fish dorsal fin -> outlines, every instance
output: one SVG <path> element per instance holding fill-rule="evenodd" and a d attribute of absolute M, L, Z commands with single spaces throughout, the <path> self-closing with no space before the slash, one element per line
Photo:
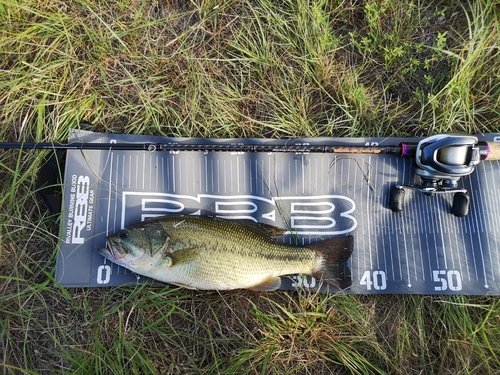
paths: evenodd
<path fill-rule="evenodd" d="M 232 223 L 237 225 L 244 226 L 258 233 L 267 237 L 273 237 L 271 238 L 278 237 L 284 235 L 287 231 L 287 229 L 280 228 L 272 225 L 256 222 L 250 219 L 237 219 L 233 220 L 229 217 L 222 218 L 215 216 L 217 215 L 212 213 L 204 217 L 214 220 L 219 220 L 226 221 L 231 220 Z"/>
<path fill-rule="evenodd" d="M 254 291 L 273 291 L 278 289 L 281 285 L 281 278 L 279 277 L 270 277 L 266 279 L 263 282 L 247 289 Z"/>

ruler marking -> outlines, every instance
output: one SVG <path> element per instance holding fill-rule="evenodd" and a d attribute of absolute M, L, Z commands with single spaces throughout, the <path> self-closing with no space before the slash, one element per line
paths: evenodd
<path fill-rule="evenodd" d="M 367 184 L 366 187 L 366 213 L 368 229 L 368 236 L 366 236 L 368 239 L 368 247 L 370 263 L 370 269 L 373 269 L 373 256 L 372 251 L 371 236 L 372 238 L 370 231 L 372 226 L 372 222 L 370 204 L 371 203 L 370 188 L 369 184 Z M 377 267 L 379 270 L 380 266 L 380 263 L 378 255 L 377 256 Z M 368 158 L 368 161 L 369 165 L 373 165 L 371 163 L 371 154 Z M 365 251 L 365 258 L 366 256 L 366 249 Z M 375 175 L 375 180 L 376 178 L 376 173 Z M 365 228 L 365 226 L 362 227 Z"/>
<path fill-rule="evenodd" d="M 298 176 L 298 162 L 295 158 L 294 162 L 295 166 L 295 176 Z M 298 184 L 296 183 L 293 185 L 295 186 L 295 190 L 294 193 L 297 194 L 298 194 Z"/>
<path fill-rule="evenodd" d="M 139 155 L 137 154 L 135 159 L 135 186 L 134 184 L 135 189 L 138 189 L 139 177 L 139 159 Z"/>
<path fill-rule="evenodd" d="M 114 185 L 117 194 L 118 186 L 118 174 L 114 172 L 113 165 L 115 161 L 114 154 L 115 153 L 111 153 L 110 172 L 110 177 L 109 181 L 114 181 Z M 113 223 L 113 227 L 116 231 L 117 214 L 118 208 L 118 201 L 115 194 L 114 202 Z M 119 275 L 122 271 L 125 275 L 128 272 L 122 267 L 114 265 L 117 271 L 116 274 Z M 117 171 L 119 167 L 119 159 L 117 156 L 116 161 L 115 167 Z M 109 198 L 111 204 L 111 188 Z M 110 214 L 108 211 L 108 217 Z"/>
<path fill-rule="evenodd" d="M 125 188 L 126 184 L 125 179 L 125 155 L 122 155 L 121 160 L 122 158 L 121 169 L 121 188 Z"/>
<path fill-rule="evenodd" d="M 171 188 L 174 193 L 176 192 L 175 184 L 176 180 L 175 169 L 175 157 L 173 154 L 171 157 L 172 167 L 170 175 L 171 175 Z"/>
<path fill-rule="evenodd" d="M 378 230 L 385 235 L 382 236 L 382 241 L 379 240 L 375 241 L 377 244 L 377 251 L 380 243 L 384 257 L 385 269 L 389 272 L 389 266 L 388 262 L 390 262 L 390 267 L 392 271 L 391 275 L 394 281 L 394 262 L 392 258 L 392 241 L 390 241 L 388 247 L 389 249 L 390 261 L 387 257 L 387 253 L 385 244 L 385 240 L 387 237 L 387 233 L 389 225 L 388 221 L 383 221 L 380 226 L 381 219 L 380 216 L 376 223 L 379 224 Z M 382 185 L 385 181 L 384 177 L 385 175 L 385 171 L 386 163 L 382 163 Z M 389 158 L 389 165 L 393 164 Z M 381 238 L 378 235 L 377 238 Z"/>
<path fill-rule="evenodd" d="M 305 185 L 306 168 L 305 163 L 305 156 L 303 155 L 301 155 L 301 171 L 302 189 L 302 193 L 304 196 L 306 192 Z"/>
<path fill-rule="evenodd" d="M 426 205 L 427 213 L 426 217 L 430 217 L 429 226 L 429 231 L 432 235 L 433 242 L 433 246 L 435 250 L 436 261 L 436 265 L 438 270 L 441 269 L 439 258 L 439 249 L 437 245 L 436 231 L 437 225 L 435 216 L 432 211 L 432 201 L 430 201 L 431 197 L 422 197 L 425 201 Z"/>
<path fill-rule="evenodd" d="M 155 158 L 155 188 L 156 192 L 158 190 L 159 180 L 159 158 L 157 155 Z"/>
<path fill-rule="evenodd" d="M 411 233 L 408 232 L 410 225 L 407 215 L 401 214 L 402 221 L 405 225 L 403 232 L 403 240 L 405 248 L 406 259 L 407 271 L 408 283 L 408 287 L 412 287 L 411 279 L 410 266 L 410 260 L 408 257 L 407 240 L 406 235 Z M 413 241 L 411 241 L 412 249 L 413 269 L 414 267 L 415 280 L 418 281 L 416 264 L 414 247 L 413 245 Z M 403 181 L 404 181 L 406 174 L 406 163 L 404 159 L 401 160 L 402 165 Z"/>
<path fill-rule="evenodd" d="M 420 196 L 417 194 L 413 194 L 415 195 L 414 199 L 415 199 L 419 207 L 419 211 L 422 222 L 421 228 L 422 232 L 420 236 L 422 239 L 423 244 L 422 248 L 426 249 L 428 260 L 429 270 L 429 274 L 431 281 L 433 276 L 432 271 L 433 269 L 431 255 L 431 251 L 429 246 L 428 231 L 426 227 L 428 222 L 424 220 L 425 214 L 426 212 L 425 197 Z"/>
<path fill-rule="evenodd" d="M 268 183 L 268 187 L 269 193 L 271 190 L 272 183 L 271 174 L 271 170 L 272 172 L 271 165 L 271 157 L 268 157 L 268 180 L 267 185 Z M 275 156 L 273 154 L 273 161 Z"/>
<path fill-rule="evenodd" d="M 394 231 L 394 224 L 393 226 L 394 218 L 390 216 L 388 221 L 389 221 L 388 225 L 385 225 L 385 230 L 387 231 L 391 230 L 392 232 L 393 233 L 388 233 L 386 232 L 388 235 L 383 237 L 382 241 L 385 241 L 385 239 L 393 237 L 389 235 L 395 236 Z M 391 261 L 392 276 L 392 280 L 395 281 L 395 269 L 394 258 L 393 253 L 394 255 L 393 245 L 392 241 L 389 240 L 390 257 Z M 383 172 L 382 176 L 385 176 L 385 166 L 386 164 L 384 162 L 383 167 Z M 389 163 L 391 168 L 392 168 L 392 161 L 393 160 L 389 159 Z M 382 183 L 385 183 L 384 178 L 382 178 Z"/>
<path fill-rule="evenodd" d="M 453 226 L 452 217 L 453 215 L 449 213 L 446 213 L 447 205 L 446 206 L 446 201 L 443 200 L 442 206 L 443 208 L 443 212 L 445 212 L 445 219 L 446 223 L 444 229 L 445 227 L 445 232 L 448 236 L 448 241 L 447 243 L 448 245 L 451 258 L 452 269 L 456 269 L 455 261 L 454 250 L 452 246 L 451 247 L 452 241 Z M 457 252 L 458 254 L 458 248 L 457 250 L 456 248 Z"/>
<path fill-rule="evenodd" d="M 493 186 L 497 186 L 497 189 L 493 189 L 492 196 L 494 196 L 493 202 L 495 202 L 496 209 L 492 209 L 492 216 L 495 221 L 495 228 L 500 228 L 500 222 L 499 215 L 495 215 L 495 213 L 500 212 L 500 197 L 499 193 L 498 184 L 495 184 L 494 175 L 493 162 L 491 162 L 491 168 L 492 170 L 491 175 Z M 493 242 L 495 243 L 495 252 L 497 259 L 497 265 L 496 269 L 500 271 L 500 259 L 498 239 L 498 234 L 496 238 Z M 500 162 L 496 161 L 497 166 L 497 170 L 500 170 Z M 492 234 L 496 234 L 494 230 L 492 230 Z M 500 176 L 496 179 L 500 180 Z"/>
<path fill-rule="evenodd" d="M 131 189 L 132 189 L 132 154 L 131 154 L 128 156 L 129 160 L 129 166 L 130 166 L 128 170 L 128 188 Z"/>
<path fill-rule="evenodd" d="M 423 216 L 419 207 L 418 201 L 413 195 L 409 197 L 406 197 L 406 201 L 410 199 L 410 207 L 409 213 L 410 217 L 417 217 L 412 222 L 416 225 L 412 225 L 413 229 L 413 237 L 417 238 L 419 246 L 420 262 L 422 270 L 422 280 L 425 281 L 426 280 L 425 269 L 424 252 L 422 244 L 422 234 L 424 233 L 422 221 L 423 221 Z M 412 184 L 411 178 L 414 174 L 413 167 L 413 163 L 410 163 L 409 169 L 408 180 L 408 185 Z M 430 258 L 429 260 L 429 266 L 430 264 Z"/>
<path fill-rule="evenodd" d="M 139 169 L 142 171 L 142 187 L 143 191 L 145 187 L 145 181 L 143 180 L 145 180 L 144 176 L 145 166 L 145 156 L 146 155 L 142 154 L 142 168 Z"/>
<path fill-rule="evenodd" d="M 470 281 L 472 280 L 471 271 L 472 264 L 469 264 L 469 258 L 467 252 L 466 239 L 465 241 L 466 236 L 467 228 L 467 221 L 463 220 L 460 220 L 460 225 L 458 226 L 462 229 L 461 231 L 462 243 L 463 245 L 465 262 L 468 276 L 468 280 Z M 472 255 L 474 258 L 473 254 Z"/>
<path fill-rule="evenodd" d="M 476 221 L 481 227 L 481 231 L 486 238 L 488 244 L 488 233 L 483 229 L 485 229 L 482 224 L 482 220 L 479 220 L 478 216 L 479 214 L 479 210 L 481 210 L 481 217 L 485 217 L 485 212 L 483 199 L 481 194 L 476 194 L 477 198 L 477 204 L 475 208 L 476 214 L 475 212 L 475 217 Z M 484 278 L 484 283 L 485 281 L 484 287 L 489 288 L 487 277 L 486 266 L 486 257 L 484 252 L 485 250 L 482 243 L 483 238 L 482 236 L 478 236 L 479 249 L 481 254 L 481 258 Z M 479 173 L 476 171 L 475 175 L 478 187 L 476 191 L 478 192 L 480 187 Z M 481 168 L 481 165 L 478 165 L 478 169 Z M 491 254 L 490 256 L 490 265 L 491 263 Z"/>
<path fill-rule="evenodd" d="M 146 167 L 144 171 L 143 172 L 144 177 L 148 176 L 147 180 L 147 188 L 148 190 L 152 190 L 152 180 L 154 179 L 153 176 L 153 168 L 152 163 L 153 165 L 153 159 L 149 156 L 144 155 L 146 164 Z"/>
<path fill-rule="evenodd" d="M 106 229 L 106 236 L 110 234 L 109 227 L 111 211 L 111 200 L 112 188 L 113 187 L 109 186 L 107 208 Z M 113 163 L 114 153 L 112 152 L 111 151 L 109 156 L 111 161 L 109 165 L 110 167 L 108 181 L 112 181 Z"/>
<path fill-rule="evenodd" d="M 476 253 L 475 253 L 473 237 L 474 236 L 471 235 L 467 236 L 467 241 L 470 245 L 471 252 L 472 256 L 472 265 L 474 268 L 475 275 L 476 279 L 477 282 L 478 280 L 477 266 L 476 259 Z M 471 223 L 470 219 L 465 222 L 466 233 L 472 234 Z M 467 245 L 465 247 L 467 250 Z M 464 244 L 466 243 L 465 241 Z M 468 232 L 467 231 L 468 228 Z"/>
<path fill-rule="evenodd" d="M 321 185 L 319 185 L 318 170 L 318 160 L 319 159 L 315 158 L 315 180 L 316 182 L 314 186 L 315 190 L 314 191 L 316 194 L 318 191 L 317 187 Z"/>
<path fill-rule="evenodd" d="M 196 192 L 196 172 L 197 168 L 195 166 L 195 159 L 194 156 L 191 160 L 192 168 L 191 166 L 192 176 L 192 191 L 194 195 Z"/>
<path fill-rule="evenodd" d="M 208 160 L 208 156 L 205 152 L 204 156 L 204 160 L 205 182 L 205 192 L 208 192 Z M 200 172 L 201 174 L 201 171 Z"/>
<path fill-rule="evenodd" d="M 440 237 L 441 243 L 441 247 L 443 254 L 444 265 L 444 269 L 447 270 L 448 269 L 447 254 L 446 243 L 445 245 L 442 221 L 443 220 L 442 215 L 445 210 L 440 208 L 443 204 L 444 199 L 442 199 L 438 196 L 439 197 L 432 197 L 434 198 L 433 205 L 435 210 L 437 214 L 437 218 L 438 230 Z"/>
<path fill-rule="evenodd" d="M 247 172 L 246 169 L 246 159 L 242 159 L 243 175 L 243 191 L 246 192 L 248 191 Z"/>

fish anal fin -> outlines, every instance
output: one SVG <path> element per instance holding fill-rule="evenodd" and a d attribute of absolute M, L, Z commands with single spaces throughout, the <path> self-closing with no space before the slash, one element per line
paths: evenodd
<path fill-rule="evenodd" d="M 197 290 L 197 288 L 192 286 L 188 284 L 177 282 L 169 282 L 169 284 L 170 284 L 181 287 L 192 290 Z"/>
<path fill-rule="evenodd" d="M 273 291 L 278 289 L 281 285 L 281 278 L 279 277 L 270 277 L 266 279 L 261 283 L 256 285 L 248 288 L 247 289 L 254 291 Z"/>

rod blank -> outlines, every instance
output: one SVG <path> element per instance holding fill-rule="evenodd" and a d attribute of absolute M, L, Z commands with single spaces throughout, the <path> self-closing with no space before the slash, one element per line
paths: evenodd
<path fill-rule="evenodd" d="M 73 142 L 71 143 L 0 143 L 0 148 L 9 149 L 23 149 L 82 150 L 118 150 L 141 151 L 212 151 L 235 152 L 300 152 L 323 153 L 392 154 L 401 154 L 402 149 L 401 146 L 342 146 L 320 145 L 274 145 L 252 144 L 189 144 L 143 143 L 89 143 Z"/>

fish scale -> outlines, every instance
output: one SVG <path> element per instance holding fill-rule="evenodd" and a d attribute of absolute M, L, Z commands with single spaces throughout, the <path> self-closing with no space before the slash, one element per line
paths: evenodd
<path fill-rule="evenodd" d="M 214 222 L 214 227 L 206 226 L 201 227 L 193 223 L 186 221 L 179 225 L 172 227 L 165 223 L 165 230 L 171 234 L 171 239 L 178 239 L 177 251 L 172 252 L 171 257 L 174 261 L 174 265 L 178 265 L 176 253 L 196 246 L 197 252 L 187 260 L 181 259 L 182 266 L 172 272 L 178 272 L 178 278 L 187 284 L 191 284 L 195 278 L 199 278 L 203 289 L 211 289 L 210 285 L 216 284 L 225 289 L 230 285 L 255 283 L 254 278 L 276 276 L 275 274 L 304 273 L 311 273 L 315 256 L 314 251 L 305 248 L 301 252 L 295 247 L 279 244 L 249 229 L 230 226 L 234 230 L 229 230 L 224 223 Z M 197 242 L 185 237 L 194 232 L 201 233 Z M 235 243 L 235 238 L 241 239 Z"/>

